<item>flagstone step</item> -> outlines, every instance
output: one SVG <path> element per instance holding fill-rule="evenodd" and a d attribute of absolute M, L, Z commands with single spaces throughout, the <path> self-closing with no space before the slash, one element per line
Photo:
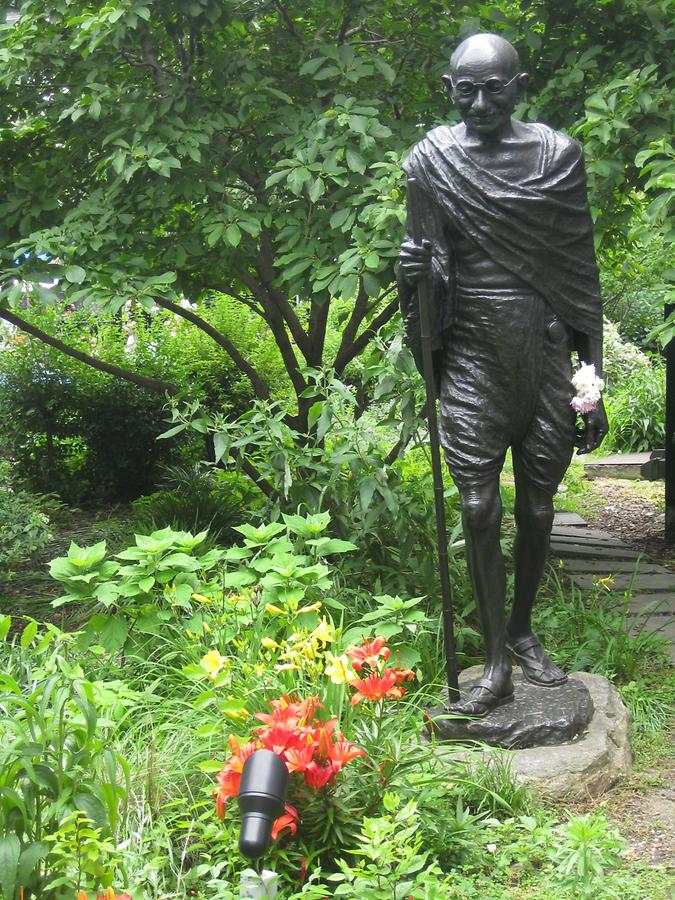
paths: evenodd
<path fill-rule="evenodd" d="M 551 539 L 551 559 L 561 559 L 564 571 L 577 587 L 586 590 L 598 589 L 598 582 L 604 581 L 603 587 L 607 590 L 607 606 L 620 608 L 627 603 L 627 612 L 634 623 L 632 632 L 655 632 L 667 638 L 670 658 L 675 664 L 675 573 L 653 562 L 621 540 L 599 529 L 589 527 L 579 515 L 572 513 L 559 513 L 555 516 Z M 626 601 L 622 593 L 630 589 L 630 595 Z"/>

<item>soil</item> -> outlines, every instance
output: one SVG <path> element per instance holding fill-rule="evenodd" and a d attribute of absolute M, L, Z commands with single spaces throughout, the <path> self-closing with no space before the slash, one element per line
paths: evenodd
<path fill-rule="evenodd" d="M 588 483 L 589 504 L 582 514 L 591 526 L 610 532 L 644 554 L 655 562 L 675 570 L 675 545 L 666 545 L 665 538 L 664 488 L 662 482 L 645 482 L 620 479 L 598 478 Z"/>
<path fill-rule="evenodd" d="M 629 844 L 623 854 L 625 859 L 652 865 L 675 866 L 675 790 L 672 786 L 675 775 L 675 765 L 668 770 L 642 774 L 654 777 L 662 786 L 649 786 L 638 791 L 619 792 L 616 797 L 610 797 L 606 809 L 607 814 L 616 824 Z"/>

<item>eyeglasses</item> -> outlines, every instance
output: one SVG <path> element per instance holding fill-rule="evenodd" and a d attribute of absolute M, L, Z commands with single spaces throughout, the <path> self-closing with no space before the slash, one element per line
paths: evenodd
<path fill-rule="evenodd" d="M 470 98 L 476 95 L 479 88 L 483 88 L 490 94 L 495 95 L 499 94 L 519 77 L 520 73 L 517 73 L 513 78 L 506 82 L 496 76 L 489 78 L 484 82 L 475 82 L 470 79 L 465 78 L 459 79 L 456 83 L 451 79 L 449 80 L 454 92 L 463 98 Z"/>

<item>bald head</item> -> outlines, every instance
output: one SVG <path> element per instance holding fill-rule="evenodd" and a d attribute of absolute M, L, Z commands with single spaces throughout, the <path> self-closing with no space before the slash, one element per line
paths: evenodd
<path fill-rule="evenodd" d="M 456 73 L 460 65 L 471 64 L 477 62 L 503 67 L 503 71 L 515 76 L 520 70 L 520 62 L 517 51 L 508 41 L 498 35 L 490 33 L 481 33 L 468 37 L 455 49 L 450 58 L 450 74 Z"/>

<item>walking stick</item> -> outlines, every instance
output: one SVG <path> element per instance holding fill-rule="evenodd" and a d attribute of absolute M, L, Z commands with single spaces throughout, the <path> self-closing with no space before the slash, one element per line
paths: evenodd
<path fill-rule="evenodd" d="M 432 467 L 442 604 L 443 629 L 446 660 L 446 675 L 450 702 L 459 698 L 459 692 L 455 642 L 453 624 L 453 606 L 452 589 L 450 584 L 443 484 L 438 426 L 431 340 L 431 324 L 430 309 L 432 300 L 430 277 L 426 275 L 417 282 L 420 317 L 420 329 Z M 420 245 L 424 239 L 417 181 L 411 176 L 408 180 L 407 207 L 409 211 L 413 240 Z"/>

